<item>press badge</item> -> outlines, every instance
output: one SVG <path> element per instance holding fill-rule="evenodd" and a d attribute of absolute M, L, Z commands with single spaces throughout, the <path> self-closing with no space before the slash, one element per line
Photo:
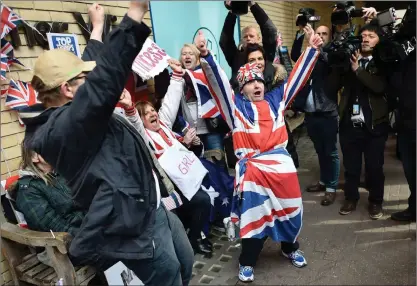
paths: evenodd
<path fill-rule="evenodd" d="M 358 104 L 353 104 L 352 116 L 353 115 L 359 115 L 360 113 L 360 105 Z"/>

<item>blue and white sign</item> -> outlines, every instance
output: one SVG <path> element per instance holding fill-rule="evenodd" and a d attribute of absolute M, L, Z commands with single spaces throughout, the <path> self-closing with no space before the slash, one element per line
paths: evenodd
<path fill-rule="evenodd" d="M 78 39 L 76 35 L 72 34 L 51 33 L 47 33 L 47 36 L 50 50 L 57 49 L 64 49 L 75 54 L 77 56 L 81 58 L 81 54 L 78 42 Z"/>
<path fill-rule="evenodd" d="M 220 48 L 219 43 L 221 33 L 228 10 L 225 7 L 223 1 L 151 1 L 150 6 L 153 33 L 155 43 L 174 58 L 179 58 L 181 49 L 185 43 L 192 44 L 200 29 L 202 30 L 208 43 L 208 47 L 228 76 L 231 77 L 231 70 Z M 234 34 L 235 42 L 239 44 L 239 21 L 237 18 Z"/>

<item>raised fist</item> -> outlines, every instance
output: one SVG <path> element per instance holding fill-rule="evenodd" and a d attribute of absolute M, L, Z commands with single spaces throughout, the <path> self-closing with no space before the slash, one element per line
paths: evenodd
<path fill-rule="evenodd" d="M 104 26 L 104 15 L 105 17 L 104 9 L 102 6 L 96 3 L 94 3 L 88 8 L 88 12 L 93 28 L 99 28 L 100 26 Z"/>
<path fill-rule="evenodd" d="M 171 68 L 174 72 L 183 74 L 184 72 L 183 68 L 182 70 L 182 66 L 181 64 L 178 60 L 174 59 L 173 60 L 172 58 L 168 60 L 168 63 Z"/>
<path fill-rule="evenodd" d="M 206 56 L 208 54 L 207 43 L 207 42 L 204 35 L 202 31 L 200 30 L 195 40 L 195 44 L 197 48 L 202 56 Z"/>

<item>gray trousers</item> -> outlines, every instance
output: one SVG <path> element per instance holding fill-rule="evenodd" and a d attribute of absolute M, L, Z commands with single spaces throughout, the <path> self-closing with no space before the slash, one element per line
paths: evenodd
<path fill-rule="evenodd" d="M 154 242 L 155 246 L 153 259 L 135 260 L 123 260 L 122 262 L 131 270 L 132 270 L 145 285 L 156 285 L 154 286 L 164 285 L 168 286 L 173 285 L 188 285 L 192 276 L 192 269 L 194 261 L 194 253 L 182 224 L 176 215 L 168 211 L 161 205 L 156 212 L 154 231 Z"/>

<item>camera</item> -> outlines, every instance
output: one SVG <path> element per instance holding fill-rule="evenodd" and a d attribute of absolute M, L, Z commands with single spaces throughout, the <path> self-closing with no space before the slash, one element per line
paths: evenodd
<path fill-rule="evenodd" d="M 319 16 L 314 16 L 315 10 L 311 8 L 301 8 L 299 11 L 300 16 L 297 17 L 296 22 L 296 26 L 306 26 L 308 22 L 309 23 L 312 23 L 320 21 L 321 17 Z"/>
<path fill-rule="evenodd" d="M 331 23 L 334 25 L 344 25 L 349 23 L 352 17 L 353 18 L 358 17 L 362 17 L 363 15 L 362 9 L 358 8 L 355 8 L 352 1 L 339 1 L 341 2 L 336 2 L 336 3 L 333 7 L 337 9 L 331 14 Z"/>
<path fill-rule="evenodd" d="M 374 47 L 373 56 L 377 65 L 387 68 L 391 65 L 405 60 L 410 54 L 415 53 L 416 47 L 416 9 L 409 7 L 406 12 L 400 24 L 394 26 L 395 21 L 390 21 L 393 23 L 386 24 L 390 18 L 390 17 L 385 16 L 388 20 L 379 23 L 380 27 L 383 28 L 384 34 L 381 38 L 379 43 Z"/>
<path fill-rule="evenodd" d="M 234 14 L 240 16 L 240 15 L 244 15 L 248 13 L 248 7 L 249 1 L 231 1 L 231 2 L 230 6 L 226 4 L 227 1 L 224 2 L 225 7 L 229 10 Z"/>
<path fill-rule="evenodd" d="M 362 40 L 361 37 L 354 36 L 355 26 L 339 34 L 325 49 L 328 53 L 328 62 L 329 66 L 335 68 L 339 68 L 346 72 L 350 69 L 350 60 L 352 55 L 359 49 L 360 49 Z"/>

